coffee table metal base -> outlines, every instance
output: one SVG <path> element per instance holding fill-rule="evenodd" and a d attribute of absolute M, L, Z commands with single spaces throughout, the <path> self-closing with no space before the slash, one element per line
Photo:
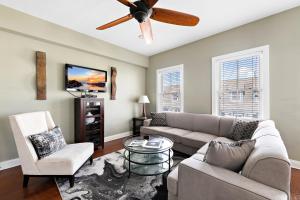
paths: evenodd
<path fill-rule="evenodd" d="M 172 148 L 164 152 L 154 153 L 139 153 L 133 152 L 126 150 L 124 151 L 124 155 L 125 159 L 124 164 L 125 167 L 128 171 L 128 175 L 130 178 L 131 173 L 133 173 L 142 176 L 154 176 L 162 174 L 166 172 L 170 172 L 172 165 L 173 167 L 173 163 L 172 156 L 173 158 L 173 153 Z"/>

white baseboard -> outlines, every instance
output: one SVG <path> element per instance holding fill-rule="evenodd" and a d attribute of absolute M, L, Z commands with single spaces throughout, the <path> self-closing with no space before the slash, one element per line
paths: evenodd
<path fill-rule="evenodd" d="M 20 165 L 20 161 L 19 158 L 17 158 L 15 159 L 9 160 L 1 162 L 0 163 L 0 171 L 3 170 L 10 168 L 15 167 Z M 132 132 L 130 131 L 122 133 L 121 133 L 110 136 L 108 136 L 104 138 L 104 142 L 107 142 L 118 139 L 130 136 L 132 135 Z"/>
<path fill-rule="evenodd" d="M 299 169 L 300 171 L 300 161 L 296 160 L 290 160 L 291 164 L 291 167 L 295 169 Z"/>
<path fill-rule="evenodd" d="M 128 132 L 121 133 L 110 136 L 108 136 L 104 138 L 104 142 L 107 142 L 118 139 L 130 136 L 132 135 L 132 131 L 128 131 Z"/>
<path fill-rule="evenodd" d="M 0 163 L 0 171 L 3 170 L 10 168 L 15 167 L 20 165 L 20 161 L 19 158 L 17 158 L 15 159 L 9 160 L 1 162 Z"/>

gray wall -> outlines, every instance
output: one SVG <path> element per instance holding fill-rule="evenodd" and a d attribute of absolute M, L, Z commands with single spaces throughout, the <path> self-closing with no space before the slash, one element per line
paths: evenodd
<path fill-rule="evenodd" d="M 150 110 L 155 111 L 155 104 L 156 82 L 155 84 L 156 69 L 180 64 L 184 64 L 184 79 L 185 83 L 184 88 L 184 110 L 187 112 L 200 113 L 211 113 L 211 58 L 215 56 L 265 45 L 270 45 L 270 110 L 271 118 L 275 121 L 289 152 L 289 156 L 293 159 L 300 160 L 300 128 L 299 124 L 300 120 L 300 67 L 299 63 L 300 51 L 300 28 L 299 24 L 300 14 L 300 7 L 233 29 L 198 41 L 166 52 L 152 56 L 150 59 L 150 68 L 147 69 L 147 93 L 151 100 Z"/>
<path fill-rule="evenodd" d="M 110 92 L 97 95 L 105 99 L 105 136 L 110 136 L 115 134 L 129 131 L 131 118 L 139 114 L 140 110 L 136 101 L 139 96 L 145 94 L 145 83 L 146 69 L 140 66 L 147 65 L 148 58 L 89 37 L 30 16 L 0 6 L 0 19 L 5 19 L 0 21 L 0 101 L 0 162 L 18 157 L 13 137 L 9 125 L 8 116 L 13 114 L 43 110 L 50 110 L 56 124 L 61 126 L 64 136 L 68 142 L 74 142 L 74 124 L 73 97 L 64 90 L 64 63 L 70 63 L 104 70 L 108 70 L 108 81 L 110 81 L 110 66 L 116 67 L 118 71 L 117 82 L 117 100 L 111 101 L 109 98 Z M 35 100 L 36 96 L 35 81 L 36 72 L 35 59 L 35 53 L 38 49 L 47 53 L 47 93 L 48 99 L 44 101 Z M 18 28 L 10 27 L 4 23 L 8 16 L 11 20 L 10 23 L 20 23 Z M 49 40 L 43 38 L 46 34 L 36 34 L 40 31 L 44 31 L 49 32 Z M 101 55 L 105 50 L 113 52 L 109 55 Z M 22 27 L 27 30 L 21 34 L 17 29 Z M 32 33 L 29 31 L 31 25 L 33 29 Z M 108 91 L 110 91 L 110 85 L 108 82 Z M 63 34 L 69 37 L 62 37 Z"/>

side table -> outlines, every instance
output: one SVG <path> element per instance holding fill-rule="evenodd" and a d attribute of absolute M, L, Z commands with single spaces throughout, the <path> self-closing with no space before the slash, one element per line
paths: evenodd
<path fill-rule="evenodd" d="M 147 120 L 143 117 L 136 117 L 134 118 L 133 119 L 133 136 L 140 136 L 140 128 L 143 126 L 144 120 Z"/>

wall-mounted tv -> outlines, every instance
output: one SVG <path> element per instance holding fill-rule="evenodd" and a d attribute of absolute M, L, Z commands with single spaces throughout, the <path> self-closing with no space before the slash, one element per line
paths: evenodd
<path fill-rule="evenodd" d="M 107 71 L 99 70 L 86 67 L 78 66 L 70 64 L 66 64 L 65 67 L 65 89 L 69 91 L 79 91 L 100 92 L 105 92 L 106 90 L 107 75 Z"/>

